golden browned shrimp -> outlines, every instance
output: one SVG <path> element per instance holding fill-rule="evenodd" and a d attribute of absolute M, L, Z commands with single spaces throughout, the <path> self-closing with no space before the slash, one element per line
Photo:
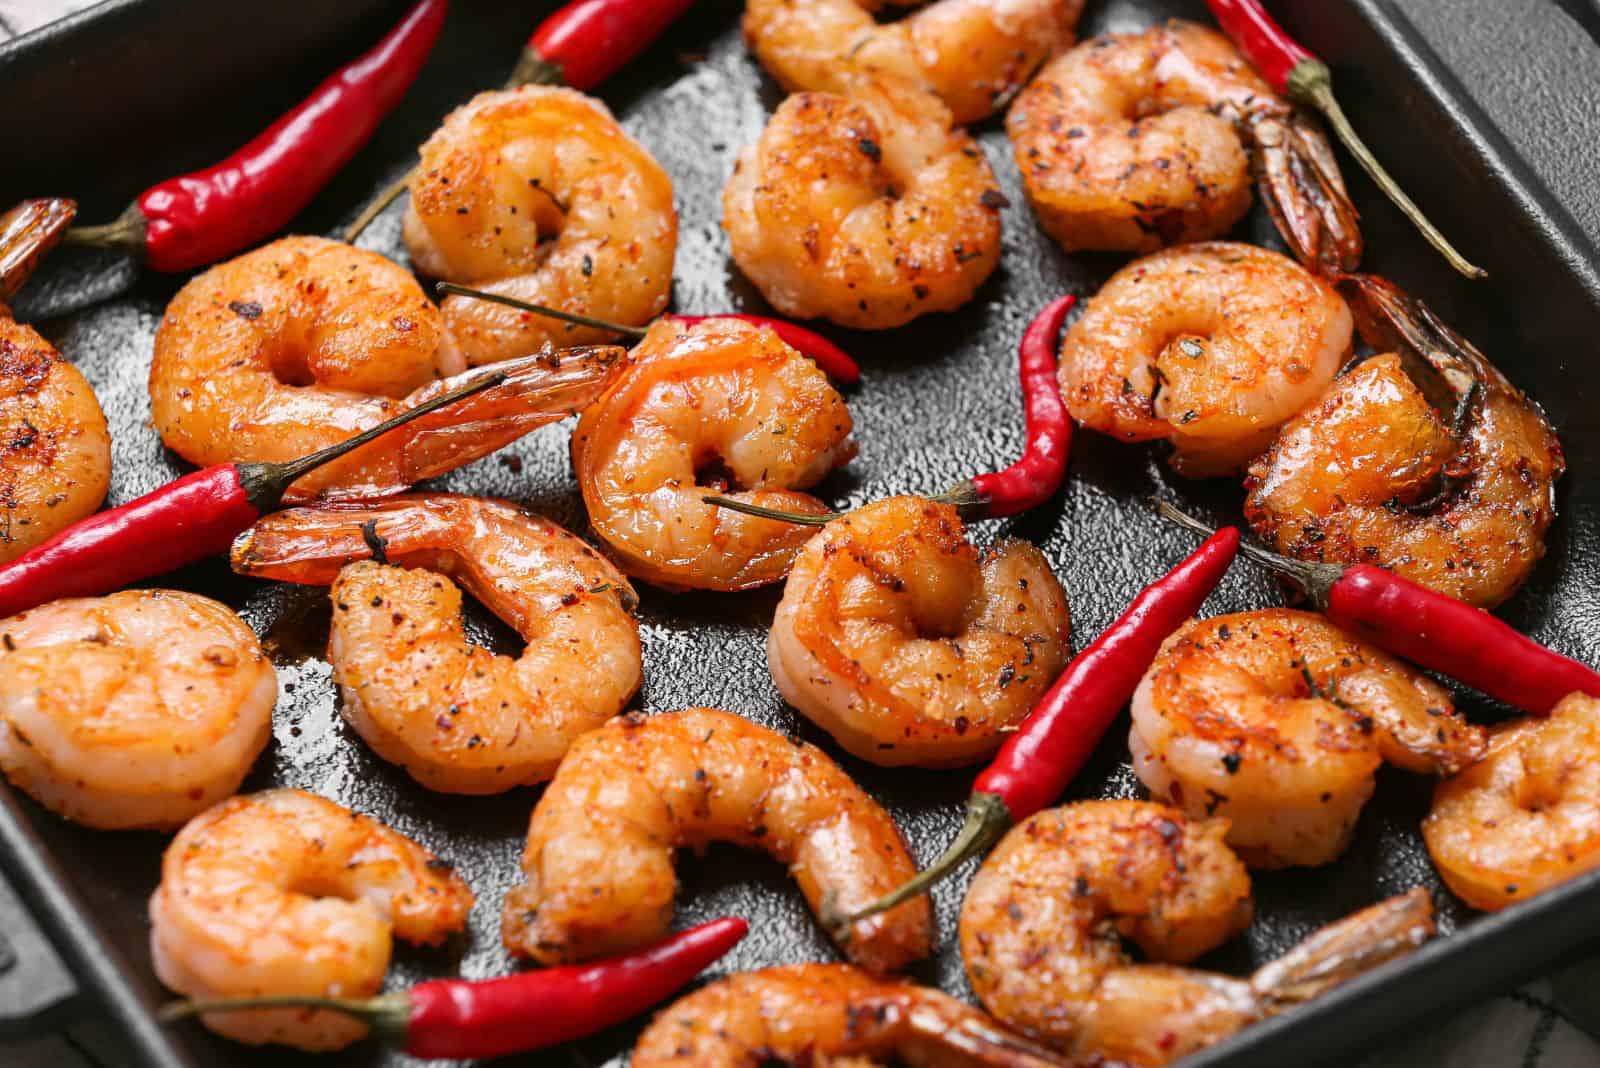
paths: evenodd
<path fill-rule="evenodd" d="M 160 885 L 150 899 L 151 947 L 158 978 L 169 988 L 196 999 L 302 994 L 359 998 L 377 993 L 389 964 L 392 934 L 412 943 L 435 943 L 464 928 L 473 893 L 449 867 L 410 839 L 376 821 L 303 791 L 282 789 L 227 799 L 189 822 L 165 851 Z M 367 1025 L 344 1013 L 287 1007 L 203 1014 L 202 1023 L 216 1033 L 249 1044 L 279 1043 L 313 1051 L 337 1050 L 367 1035 Z"/>
<path fill-rule="evenodd" d="M 1279 426 L 1322 394 L 1350 354 L 1353 326 L 1350 310 L 1331 286 L 1278 253 L 1238 243 L 1214 242 L 1166 250 L 1133 262 L 1110 278 L 1066 334 L 1059 357 L 1062 394 L 1073 417 L 1085 426 L 1126 441 L 1168 439 L 1173 447 L 1172 466 L 1183 475 L 1205 477 L 1232 473 L 1268 445 Z"/>
<path fill-rule="evenodd" d="M 820 750 L 765 729 L 728 712 L 701 708 L 652 716 L 628 715 L 577 739 L 535 808 L 522 863 L 526 881 L 506 894 L 502 923 L 502 937 L 509 950 L 548 964 L 629 951 L 666 935 L 676 887 L 673 850 L 722 840 L 765 851 L 788 866 L 810 905 L 831 927 L 833 915 L 849 915 L 914 875 L 915 865 L 892 818 Z M 888 972 L 928 955 L 933 937 L 930 907 L 923 896 L 883 913 L 856 922 L 840 940 L 849 959 L 875 971 Z"/>
<path fill-rule="evenodd" d="M 740 590 L 781 580 L 812 531 L 805 527 L 750 516 L 703 503 L 707 494 L 725 493 L 754 505 L 815 515 L 828 511 L 820 501 L 802 492 L 855 454 L 851 418 L 843 399 L 819 369 L 767 329 L 730 319 L 712 319 L 693 325 L 659 321 L 633 351 L 633 364 L 582 416 L 571 442 L 574 466 L 593 528 L 628 573 L 668 589 Z"/>
<path fill-rule="evenodd" d="M 235 791 L 269 740 L 277 687 L 276 674 L 252 631 L 226 605 L 188 592 L 140 589 L 94 598 L 59 600 L 0 622 L 0 768 L 13 784 L 65 818 L 102 829 L 171 829 Z"/>
<path fill-rule="evenodd" d="M 1220 237 L 1236 224 L 1249 207 L 1253 155 L 1260 192 L 1286 241 L 1305 265 L 1324 270 L 1354 270 L 1363 249 L 1356 218 L 1328 142 L 1316 124 L 1275 94 L 1222 34 L 1193 24 L 1173 21 L 1138 34 L 1109 34 L 1084 42 L 1047 66 L 1019 96 L 1007 116 L 1007 127 L 1028 196 L 1046 230 L 1068 250 L 1091 249 L 1148 252 L 1174 243 Z"/>
<path fill-rule="evenodd" d="M 784 1066 L 827 1066 L 831 1068 L 869 1068 L 886 1058 L 944 1068 L 1050 1068 L 1064 1063 L 1048 1050 L 1005 1030 L 980 1012 L 940 992 L 905 981 L 880 978 L 844 964 L 798 964 L 733 975 L 703 987 L 663 1010 L 642 1034 L 631 1056 L 631 1068 L 780 1068 Z"/>
<path fill-rule="evenodd" d="M 269 515 L 237 540 L 232 555 L 236 572 L 330 587 L 333 612 L 328 656 L 342 693 L 344 717 L 375 750 L 431 789 L 460 793 L 492 793 L 549 779 L 573 739 L 619 713 L 641 683 L 641 648 L 633 612 L 637 599 L 627 580 L 587 544 L 557 525 L 508 503 L 446 494 L 428 494 L 287 510 Z M 466 641 L 460 612 L 461 594 L 452 576 L 528 643 L 520 659 L 500 656 Z"/>
<path fill-rule="evenodd" d="M 952 125 L 948 110 L 932 93 L 890 77 L 840 73 L 839 92 L 811 92 L 792 95 L 776 111 L 757 143 L 743 150 L 723 194 L 724 222 L 735 263 L 779 311 L 794 317 L 822 317 L 862 330 L 894 328 L 926 313 L 952 310 L 967 302 L 999 262 L 1001 209 L 1006 203 L 982 150 L 972 138 Z"/>
<path fill-rule="evenodd" d="M 421 149 L 421 164 L 413 180 L 403 231 L 410 255 L 420 270 L 434 277 L 628 326 L 643 324 L 665 310 L 671 286 L 678 227 L 671 182 L 657 161 L 624 131 L 602 102 L 565 87 L 527 86 L 481 94 L 449 115 Z M 468 364 L 491 363 L 535 351 L 547 343 L 564 346 L 613 340 L 613 335 L 475 299 L 450 297 L 441 305 L 449 338 Z"/>
<path fill-rule="evenodd" d="M 1192 621 L 1168 639 L 1143 679 L 1131 703 L 1133 768 L 1154 796 L 1172 802 L 1193 817 L 1218 815 L 1231 821 L 1228 843 L 1256 868 L 1324 864 L 1346 848 L 1361 810 L 1374 788 L 1374 774 L 1383 760 L 1415 772 L 1453 773 L 1484 753 L 1485 733 L 1458 715 L 1446 689 L 1395 659 L 1346 634 L 1318 614 L 1270 608 Z"/>
<path fill-rule="evenodd" d="M 188 282 L 173 299 L 157 332 L 149 384 L 155 427 L 166 445 L 194 464 L 290 460 L 325 447 L 470 380 L 467 376 L 437 380 L 462 368 L 444 344 L 440 314 L 407 271 L 375 254 L 319 238 L 290 236 L 212 268 Z M 621 349 L 600 347 L 525 355 L 499 365 L 507 380 L 435 415 L 425 416 L 297 482 L 290 495 L 301 498 L 323 491 L 370 495 L 391 493 L 471 461 L 574 411 L 596 397 L 626 360 Z"/>
<path fill-rule="evenodd" d="M 1479 606 L 1491 607 L 1511 596 L 1545 554 L 1544 536 L 1555 517 L 1554 484 L 1566 468 L 1561 446 L 1542 410 L 1514 386 L 1475 348 L 1420 304 L 1380 279 L 1362 275 L 1349 280 L 1364 337 L 1399 353 L 1372 357 L 1338 379 L 1323 399 L 1286 424 L 1270 449 L 1249 467 L 1245 513 L 1255 530 L 1280 551 L 1306 560 L 1379 564 L 1417 582 Z"/>
<path fill-rule="evenodd" d="M 1321 930 L 1247 980 L 1176 966 L 1189 962 L 1246 928 L 1252 916 L 1249 875 L 1225 843 L 1226 819 L 1191 820 L 1164 805 L 1133 801 L 1088 801 L 1038 813 L 1008 833 L 978 872 L 963 906 L 959 934 L 967 975 L 981 1003 L 1001 1021 L 1068 1054 L 1136 1065 L 1165 1065 L 1415 948 L 1433 934 L 1431 901 L 1422 889 L 1378 904 Z M 1123 937 L 1136 943 L 1151 963 L 1132 964 L 1121 945 Z"/>
<path fill-rule="evenodd" d="M 769 635 L 767 663 L 784 698 L 829 733 L 850 753 L 878 764 L 944 767 L 973 763 L 997 750 L 1006 731 L 1024 718 L 1064 665 L 1068 649 L 1069 613 L 1065 594 L 1041 552 L 1028 543 L 1010 539 L 980 552 L 968 540 L 956 509 L 948 504 L 903 495 L 875 502 L 831 522 L 805 546 L 791 573 Z"/>

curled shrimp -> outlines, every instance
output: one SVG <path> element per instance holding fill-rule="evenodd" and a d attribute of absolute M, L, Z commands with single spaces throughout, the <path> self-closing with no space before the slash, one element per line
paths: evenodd
<path fill-rule="evenodd" d="M 812 531 L 805 527 L 747 515 L 703 503 L 708 494 L 725 493 L 750 504 L 809 514 L 826 513 L 826 505 L 803 491 L 855 454 L 851 417 L 841 396 L 812 362 L 794 351 L 769 329 L 730 319 L 711 319 L 692 325 L 663 320 L 654 325 L 632 353 L 633 363 L 581 417 L 572 440 L 573 463 L 593 529 L 629 574 L 669 589 L 740 590 L 781 580 Z"/>
<path fill-rule="evenodd" d="M 1066 596 L 1043 554 L 1026 542 L 1009 539 L 980 552 L 968 540 L 956 509 L 948 504 L 903 495 L 875 502 L 831 522 L 803 549 L 788 580 L 768 638 L 768 666 L 782 696 L 858 758 L 885 765 L 956 766 L 980 760 L 998 748 L 1006 731 L 1024 718 L 1064 665 L 1068 649 L 1069 614 Z"/>
<path fill-rule="evenodd" d="M 1252 161 L 1263 200 L 1298 260 L 1319 271 L 1355 270 L 1363 248 L 1356 217 L 1328 142 L 1316 123 L 1276 95 L 1222 34 L 1195 24 L 1173 21 L 1138 34 L 1110 34 L 1085 41 L 1050 64 L 1021 92 L 1007 117 L 1007 128 L 1028 197 L 1046 230 L 1068 250 L 1093 249 L 1147 252 L 1172 244 L 1219 237 L 1234 226 L 1250 207 Z"/>
<path fill-rule="evenodd" d="M 1372 794 L 1376 769 L 1385 761 L 1414 772 L 1454 773 L 1483 755 L 1485 732 L 1461 718 L 1444 688 L 1394 658 L 1346 634 L 1318 614 L 1271 608 L 1192 621 L 1169 638 L 1139 685 L 1132 702 L 1131 745 L 1134 771 L 1156 797 L 1170 801 L 1193 817 L 1217 815 L 1231 821 L 1228 843 L 1255 867 L 1310 866 L 1331 862 L 1347 847 L 1361 809 Z"/>
<path fill-rule="evenodd" d="M 328 654 L 347 720 L 380 756 L 403 767 L 429 789 L 481 795 L 548 780 L 574 738 L 620 712 L 641 683 L 641 647 L 632 611 L 637 599 L 626 579 L 588 545 L 556 524 L 504 502 L 445 494 L 425 494 L 287 510 L 269 515 L 235 542 L 232 566 L 242 574 L 329 586 L 333 611 Z M 465 640 L 458 582 L 523 637 L 527 647 L 519 658 L 502 657 Z"/>
<path fill-rule="evenodd" d="M 407 271 L 373 253 L 319 238 L 290 236 L 212 268 L 188 282 L 173 299 L 157 331 L 149 383 L 155 426 L 165 444 L 194 464 L 293 459 L 330 445 L 487 372 L 460 372 L 461 362 L 445 343 L 440 314 Z M 479 458 L 539 427 L 573 413 L 600 393 L 626 359 L 614 346 L 525 355 L 495 368 L 506 380 L 434 415 L 425 416 L 295 483 L 290 497 L 303 499 L 319 492 L 364 495 L 391 493 Z"/>
<path fill-rule="evenodd" d="M 1433 934 L 1432 902 L 1422 889 L 1380 903 L 1321 929 L 1246 980 L 1181 966 L 1243 931 L 1253 915 L 1249 876 L 1225 842 L 1226 819 L 1192 819 L 1165 805 L 1133 801 L 1087 801 L 1037 813 L 1009 832 L 980 868 L 962 907 L 959 936 L 967 975 L 981 1003 L 1001 1021 L 1068 1054 L 1136 1065 L 1165 1065 L 1414 949 Z M 1117 936 L 1133 941 L 1151 963 L 1133 964 Z"/>
<path fill-rule="evenodd" d="M 1343 374 L 1321 400 L 1285 424 L 1272 446 L 1249 467 L 1245 513 L 1257 533 L 1281 552 L 1307 560 L 1379 564 L 1419 583 L 1479 606 L 1491 607 L 1507 599 L 1528 576 L 1545 552 L 1544 537 L 1555 517 L 1554 485 L 1566 468 L 1560 443 L 1539 406 L 1514 387 L 1478 350 L 1419 303 L 1379 278 L 1355 275 L 1347 280 L 1364 338 L 1388 351 Z"/>
<path fill-rule="evenodd" d="M 742 151 L 723 194 L 724 222 L 735 263 L 778 310 L 793 317 L 824 317 L 842 325 L 863 329 L 891 329 L 926 313 L 954 310 L 970 299 L 1000 260 L 1000 210 L 1006 203 L 982 150 L 970 136 L 953 126 L 948 109 L 932 94 L 895 78 L 840 74 L 839 85 L 844 92 L 807 92 L 788 97 L 771 118 L 757 143 Z"/>
<path fill-rule="evenodd" d="M 522 862 L 526 882 L 507 892 L 501 934 L 508 949 L 547 964 L 624 952 L 664 937 L 673 910 L 673 850 L 722 840 L 765 851 L 788 866 L 811 907 L 829 925 L 900 885 L 916 867 L 892 818 L 821 751 L 723 711 L 701 708 L 652 716 L 626 715 L 576 740 L 534 810 Z M 931 911 L 923 896 L 834 932 L 851 960 L 874 971 L 889 972 L 929 954 L 933 937 Z"/>
<path fill-rule="evenodd" d="M 63 817 L 101 829 L 170 829 L 235 791 L 269 740 L 277 689 L 276 674 L 252 631 L 226 606 L 193 593 L 140 589 L 94 598 L 60 600 L 0 621 L 0 768 L 11 782 Z"/>
<path fill-rule="evenodd" d="M 1172 466 L 1181 474 L 1200 478 L 1232 473 L 1268 446 L 1278 427 L 1325 391 L 1351 352 L 1353 323 L 1349 308 L 1331 286 L 1278 253 L 1238 243 L 1214 242 L 1164 250 L 1129 264 L 1108 280 L 1067 333 L 1059 356 L 1062 395 L 1073 417 L 1083 425 L 1125 441 L 1168 439 L 1173 447 Z"/>
<path fill-rule="evenodd" d="M 872 72 L 887 72 L 926 86 L 943 100 L 958 124 L 976 122 L 1004 106 L 1046 60 L 1070 43 L 1083 6 L 1082 0 L 937 0 L 893 22 L 880 25 L 875 17 L 885 0 L 748 0 L 743 21 L 744 37 L 763 65 L 789 93 L 831 88 L 840 65 L 848 64 Z"/>
<path fill-rule="evenodd" d="M 1423 839 L 1446 886 L 1475 909 L 1496 910 L 1536 895 L 1600 865 L 1600 700 L 1577 692 L 1563 699 L 1546 718 L 1528 717 L 1497 727 L 1491 732 L 1485 757 L 1436 786 L 1431 811 L 1422 824 Z"/>
<path fill-rule="evenodd" d="M 665 310 L 670 293 L 678 225 L 670 179 L 657 161 L 624 131 L 603 103 L 569 88 L 527 86 L 481 94 L 451 113 L 423 146 L 404 223 L 404 238 L 413 262 L 427 275 L 610 322 L 632 325 L 644 324 Z M 491 363 L 534 351 L 550 342 L 560 347 L 614 340 L 611 333 L 557 321 L 497 304 L 456 296 L 441 304 L 446 331 L 468 364 Z"/>
<path fill-rule="evenodd" d="M 412 840 L 378 822 L 314 795 L 289 788 L 227 798 L 189 822 L 165 850 L 160 884 L 150 899 L 151 949 L 157 976 L 170 989 L 198 1000 L 301 995 L 358 998 L 378 993 L 390 960 L 392 935 L 413 943 L 435 944 L 463 929 L 474 895 L 452 869 Z M 211 1031 L 248 1044 L 278 1043 L 312 1051 L 338 1050 L 367 1035 L 367 1025 L 342 1012 L 294 1007 L 204 1013 L 200 1019 Z"/>
<path fill-rule="evenodd" d="M 881 978 L 843 964 L 798 964 L 733 975 L 703 987 L 663 1010 L 642 1034 L 631 1055 L 631 1068 L 780 1068 L 787 1065 L 869 1066 L 886 1057 L 949 1068 L 1051 1068 L 1063 1063 L 1049 1051 L 1005 1030 L 980 1012 L 943 993 L 906 981 Z"/>

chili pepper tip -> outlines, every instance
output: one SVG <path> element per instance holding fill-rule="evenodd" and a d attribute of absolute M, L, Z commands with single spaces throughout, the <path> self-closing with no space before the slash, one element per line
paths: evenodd
<path fill-rule="evenodd" d="M 1338 565 L 1296 560 L 1242 541 L 1238 548 L 1240 554 L 1290 580 L 1301 590 L 1319 611 L 1327 610 L 1329 592 L 1344 572 Z M 1161 498 L 1151 498 L 1156 510 L 1163 518 L 1193 532 L 1207 536 L 1214 534 L 1216 530 Z"/>

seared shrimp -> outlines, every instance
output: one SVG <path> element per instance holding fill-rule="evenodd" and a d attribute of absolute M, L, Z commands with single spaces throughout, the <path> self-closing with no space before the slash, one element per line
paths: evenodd
<path fill-rule="evenodd" d="M 1255 867 L 1314 866 L 1334 860 L 1348 844 L 1361 808 L 1373 792 L 1375 771 L 1384 760 L 1411 771 L 1450 774 L 1474 762 L 1485 750 L 1485 732 L 1461 718 L 1443 687 L 1386 654 L 1346 634 L 1318 614 L 1283 609 L 1269 609 L 1192 621 L 1169 638 L 1139 685 L 1132 702 L 1131 745 L 1134 771 L 1156 797 L 1173 802 L 1192 817 L 1218 815 L 1232 822 L 1226 841 Z"/>
<path fill-rule="evenodd" d="M 1433 934 L 1431 900 L 1420 889 L 1356 913 L 1317 932 L 1247 980 L 1181 967 L 1246 928 L 1253 913 L 1247 870 L 1224 842 L 1226 819 L 1191 819 L 1164 805 L 1133 801 L 1088 801 L 1038 813 L 1008 833 L 978 871 L 962 908 L 959 934 L 967 975 L 981 1003 L 1001 1021 L 1068 1054 L 1136 1065 L 1165 1065 L 1415 948 Z M 1132 940 L 1152 963 L 1132 964 L 1119 939 Z"/>
<path fill-rule="evenodd" d="M 875 502 L 833 521 L 804 547 L 789 578 L 768 638 L 768 665 L 782 696 L 857 757 L 880 764 L 944 767 L 973 763 L 997 750 L 1005 732 L 1023 719 L 1064 665 L 1068 649 L 1069 613 L 1065 594 L 1042 553 L 1028 543 L 1010 539 L 980 552 L 968 540 L 955 507 L 904 495 Z"/>
<path fill-rule="evenodd" d="M 706 495 L 723 493 L 755 505 L 810 514 L 826 513 L 826 505 L 802 491 L 854 456 L 851 417 L 842 398 L 819 369 L 767 329 L 725 318 L 693 324 L 659 321 L 633 351 L 633 364 L 581 417 L 572 440 L 573 463 L 593 529 L 628 573 L 667 589 L 740 590 L 781 580 L 812 531 L 805 527 L 747 515 L 703 503 Z"/>
<path fill-rule="evenodd" d="M 507 949 L 547 964 L 624 952 L 659 939 L 667 931 L 675 888 L 673 850 L 722 840 L 765 851 L 788 866 L 812 908 L 828 925 L 885 894 L 915 873 L 915 865 L 892 818 L 821 751 L 719 710 L 701 708 L 651 716 L 630 714 L 576 740 L 534 810 L 521 866 L 527 880 L 506 894 L 501 931 Z M 874 971 L 889 972 L 927 955 L 933 939 L 931 912 L 925 896 L 855 923 L 840 938 L 849 959 Z"/>
<path fill-rule="evenodd" d="M 480 94 L 451 114 L 423 146 L 404 223 L 404 237 L 413 262 L 427 275 L 627 326 L 643 324 L 665 310 L 671 286 L 678 229 L 671 182 L 659 163 L 623 130 L 603 103 L 567 87 L 528 86 Z M 441 304 L 447 333 L 468 364 L 491 363 L 535 351 L 548 342 L 560 347 L 613 340 L 613 335 L 474 299 L 451 296 Z"/>
<path fill-rule="evenodd" d="M 110 439 L 105 417 L 93 389 L 83 375 L 32 329 L 13 320 L 4 305 L 0 305 L 0 480 L 0 563 L 8 562 L 98 509 L 107 493 L 110 475 Z"/>
<path fill-rule="evenodd" d="M 757 143 L 743 150 L 723 194 L 724 222 L 735 263 L 779 311 L 794 317 L 822 317 L 862 330 L 894 328 L 926 313 L 952 310 L 967 302 L 999 262 L 1001 209 L 1006 203 L 982 150 L 970 136 L 953 127 L 948 110 L 932 94 L 887 76 L 840 75 L 840 84 L 849 94 L 811 92 L 792 95 L 776 110 Z"/>
<path fill-rule="evenodd" d="M 846 964 L 798 964 L 733 975 L 703 987 L 663 1010 L 641 1036 L 630 1058 L 631 1068 L 771 1068 L 820 1065 L 867 1068 L 883 1059 L 954 1068 L 1057 1068 L 1062 1064 L 1051 1052 L 1003 1029 L 982 1013 L 943 993 L 905 981 L 879 978 Z"/>
<path fill-rule="evenodd" d="M 587 544 L 555 524 L 507 503 L 442 493 L 287 510 L 267 516 L 234 544 L 233 565 L 239 573 L 330 586 L 333 613 L 328 654 L 346 718 L 373 749 L 433 790 L 481 795 L 548 780 L 573 739 L 619 713 L 641 683 L 641 647 L 634 618 L 635 594 L 625 578 Z M 460 593 L 453 576 L 528 643 L 520 659 L 499 656 L 465 640 Z"/>
<path fill-rule="evenodd" d="M 445 346 L 440 314 L 408 272 L 377 255 L 318 237 L 287 237 L 196 276 L 174 297 L 157 332 L 149 382 L 155 426 L 166 445 L 194 464 L 290 460 L 337 442 L 470 379 L 435 379 L 461 370 L 461 360 Z M 536 353 L 499 365 L 507 380 L 434 415 L 421 418 L 296 483 L 291 496 L 302 498 L 324 491 L 370 495 L 391 493 L 474 460 L 574 411 L 597 396 L 626 359 L 621 349 L 598 348 Z"/>
<path fill-rule="evenodd" d="M 1168 439 L 1173 447 L 1172 467 L 1188 477 L 1208 477 L 1232 473 L 1268 446 L 1277 428 L 1323 393 L 1351 352 L 1353 323 L 1349 308 L 1331 286 L 1279 254 L 1239 243 L 1215 242 L 1162 251 L 1129 264 L 1109 279 L 1065 336 L 1060 356 L 1061 393 L 1073 417 L 1083 425 L 1126 441 Z"/>
<path fill-rule="evenodd" d="M 1070 43 L 1083 6 L 1082 0 L 938 0 L 892 23 L 879 25 L 875 16 L 886 0 L 748 0 L 743 21 L 744 37 L 762 64 L 788 92 L 831 88 L 841 65 L 893 74 L 926 86 L 943 100 L 958 124 L 976 122 L 1004 106 L 1046 60 Z"/>
<path fill-rule="evenodd" d="M 150 901 L 151 949 L 158 978 L 169 988 L 195 999 L 304 995 L 358 998 L 377 993 L 391 958 L 391 934 L 413 943 L 433 944 L 464 928 L 473 894 L 451 868 L 412 840 L 378 822 L 306 792 L 280 789 L 227 799 L 188 823 L 165 851 L 161 882 Z M 302 1008 L 275 1008 L 206 1013 L 200 1019 L 213 1032 L 250 1044 L 280 1043 L 311 1051 L 337 1050 L 367 1035 L 367 1025 L 344 1013 Z"/>
<path fill-rule="evenodd" d="M 60 816 L 101 829 L 171 829 L 235 791 L 266 744 L 278 687 L 275 672 L 251 630 L 227 606 L 191 593 L 140 589 L 94 598 L 59 600 L 0 622 L 0 768 L 11 782 Z"/>
<path fill-rule="evenodd" d="M 1323 399 L 1286 424 L 1269 450 L 1249 467 L 1245 513 L 1255 530 L 1282 552 L 1307 560 L 1380 564 L 1412 580 L 1484 608 L 1506 600 L 1529 575 L 1545 551 L 1544 536 L 1555 518 L 1554 485 L 1566 467 L 1560 443 L 1539 406 L 1514 387 L 1478 350 L 1419 303 L 1378 278 L 1349 278 L 1364 337 L 1397 353 L 1371 358 L 1341 377 Z"/>
<path fill-rule="evenodd" d="M 1475 909 L 1496 910 L 1534 895 L 1600 866 L 1600 700 L 1576 692 L 1560 702 L 1547 718 L 1529 717 L 1498 727 L 1491 733 L 1485 757 L 1437 786 L 1431 811 L 1422 826 L 1423 836 L 1438 871 L 1451 890 Z"/>
<path fill-rule="evenodd" d="M 1027 194 L 1045 229 L 1068 250 L 1091 249 L 1149 252 L 1167 245 L 1222 236 L 1250 207 L 1252 155 L 1261 193 L 1281 233 L 1302 263 L 1319 270 L 1354 270 L 1363 249 L 1357 221 L 1331 149 L 1317 125 L 1275 94 L 1222 34 L 1190 23 L 1171 22 L 1139 34 L 1111 34 L 1086 41 L 1047 66 L 1019 96 L 1006 121 Z"/>

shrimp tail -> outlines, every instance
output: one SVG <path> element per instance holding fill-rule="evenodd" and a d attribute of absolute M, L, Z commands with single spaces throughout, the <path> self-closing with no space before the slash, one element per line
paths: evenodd
<path fill-rule="evenodd" d="M 951 999 L 942 997 L 924 999 L 910 1008 L 905 1021 L 909 1032 L 926 1041 L 932 1049 L 946 1055 L 955 1050 L 970 1059 L 970 1063 L 988 1068 L 1062 1068 L 1070 1065 L 1091 1063 L 1078 1059 L 1070 1060 L 1017 1034 L 1000 1027 L 985 1015 L 958 1003 L 944 1004 Z M 1115 1068 L 1107 1062 L 1095 1060 L 1094 1064 Z"/>
<path fill-rule="evenodd" d="M 22 201 L 0 216 L 0 306 L 12 300 L 33 274 L 40 261 L 61 239 L 76 214 L 77 202 L 64 198 L 37 198 Z"/>
<path fill-rule="evenodd" d="M 1254 155 L 1258 190 L 1279 232 L 1285 236 L 1295 257 L 1309 269 L 1332 276 L 1357 269 L 1364 247 L 1359 228 L 1359 215 L 1349 197 L 1330 146 L 1314 120 L 1298 112 L 1283 114 L 1274 111 L 1251 116 L 1248 120 L 1249 133 L 1258 151 Z"/>
<path fill-rule="evenodd" d="M 1436 933 L 1431 895 L 1420 887 L 1364 909 L 1315 932 L 1282 957 L 1260 968 L 1249 982 L 1269 1016 L 1305 1002 L 1380 965 L 1411 953 Z"/>

